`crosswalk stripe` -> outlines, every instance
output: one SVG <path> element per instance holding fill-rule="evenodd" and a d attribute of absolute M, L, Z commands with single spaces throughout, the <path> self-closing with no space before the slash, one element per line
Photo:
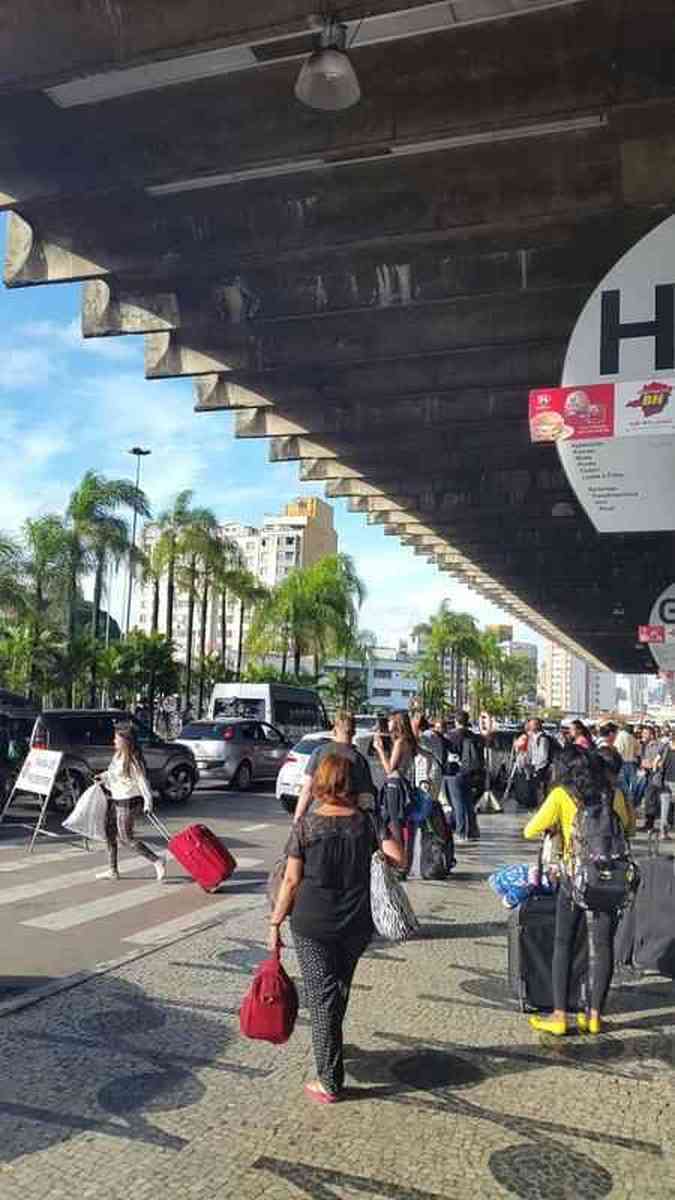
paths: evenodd
<path fill-rule="evenodd" d="M 241 827 L 240 832 L 246 833 L 250 833 L 259 831 L 264 830 L 270 827 L 266 822 L 262 824 L 256 824 L 244 827 Z"/>
<path fill-rule="evenodd" d="M 21 902 L 82 885 L 95 880 L 101 869 L 100 865 L 95 870 L 91 868 L 54 876 L 27 884 L 20 884 L 0 891 L 0 906 Z M 136 871 L 144 867 L 147 868 L 151 865 L 144 859 L 140 857 L 122 860 L 123 871 Z"/>
<path fill-rule="evenodd" d="M 122 939 L 122 941 L 142 946 L 151 946 L 175 935 L 192 929 L 222 916 L 233 916 L 259 905 L 261 897 L 259 893 L 243 901 L 239 901 L 234 894 L 224 901 L 215 902 L 189 914 L 141 930 Z"/>
<path fill-rule="evenodd" d="M 151 884 L 101 898 L 82 904 L 71 906 L 65 909 L 21 922 L 22 926 L 47 930 L 53 932 L 63 932 L 80 925 L 130 909 L 143 904 L 148 901 L 166 900 L 175 895 L 172 888 L 164 888 L 155 881 Z"/>
<path fill-rule="evenodd" d="M 11 847 L 15 849 L 23 849 L 24 853 L 22 858 L 8 862 L 0 862 L 0 873 L 11 873 L 38 867 L 44 864 L 49 864 L 75 858 L 86 861 L 85 856 L 86 852 L 82 849 L 72 848 L 65 850 L 51 852 L 27 854 L 25 844 L 21 847 Z M 104 846 L 99 846 L 99 851 L 103 850 Z"/>

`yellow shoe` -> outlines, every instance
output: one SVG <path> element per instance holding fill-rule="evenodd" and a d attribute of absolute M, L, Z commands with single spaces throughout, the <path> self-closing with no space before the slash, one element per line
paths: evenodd
<path fill-rule="evenodd" d="M 567 1025 L 565 1020 L 561 1021 L 548 1017 L 543 1017 L 534 1015 L 529 1018 L 529 1025 L 536 1031 L 550 1034 L 554 1036 L 565 1036 L 567 1032 Z"/>
<path fill-rule="evenodd" d="M 583 1012 L 577 1013 L 577 1026 L 579 1033 L 595 1036 L 599 1035 L 602 1031 L 602 1023 L 600 1017 L 593 1017 Z"/>

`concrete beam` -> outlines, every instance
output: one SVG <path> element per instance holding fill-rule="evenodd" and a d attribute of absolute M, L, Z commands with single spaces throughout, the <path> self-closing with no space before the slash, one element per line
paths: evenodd
<path fill-rule="evenodd" d="M 303 437 L 289 436 L 291 437 L 275 437 L 270 440 L 269 451 L 269 462 L 296 461 L 304 458 L 319 459 L 317 458 L 336 459 L 337 455 L 335 451 Z"/>
<path fill-rule="evenodd" d="M 84 283 L 82 302 L 82 333 L 85 338 L 130 334 L 147 334 L 174 330 L 181 324 L 178 296 L 173 292 L 146 294 L 130 292 L 123 287 L 99 278 Z"/>
<path fill-rule="evenodd" d="M 195 412 L 228 411 L 243 409 L 253 409 L 274 408 L 273 400 L 236 383 L 229 382 L 226 376 L 215 374 L 194 378 Z"/>
<path fill-rule="evenodd" d="M 8 216 L 5 249 L 4 282 L 9 287 L 29 286 L 50 283 L 79 281 L 107 274 L 105 267 L 80 253 L 69 243 L 56 244 L 49 241 L 43 241 L 34 226 L 16 212 Z"/>
<path fill-rule="evenodd" d="M 231 340 L 223 333 L 223 343 L 230 342 L 219 351 L 203 350 L 183 342 L 175 332 L 146 334 L 145 343 L 145 373 L 147 379 L 157 379 L 204 375 L 224 372 L 231 367 L 245 365 L 250 359 L 248 348 L 240 341 Z"/>
<path fill-rule="evenodd" d="M 299 479 L 303 482 L 326 482 L 326 495 L 337 495 L 342 493 L 331 493 L 328 489 L 339 482 L 346 480 L 362 480 L 362 475 L 360 471 L 352 467 L 333 461 L 321 459 L 304 459 L 299 464 Z"/>

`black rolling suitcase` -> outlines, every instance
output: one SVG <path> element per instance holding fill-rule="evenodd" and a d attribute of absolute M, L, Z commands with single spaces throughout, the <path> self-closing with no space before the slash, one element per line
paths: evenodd
<path fill-rule="evenodd" d="M 508 975 L 511 994 L 518 1000 L 522 1011 L 549 1011 L 553 1010 L 552 963 L 557 899 L 555 894 L 533 895 L 510 913 L 508 925 Z M 574 1012 L 585 1008 L 585 989 L 588 966 L 588 945 L 586 920 L 582 920 L 579 925 L 574 951 L 569 983 L 567 1011 Z"/>
<path fill-rule="evenodd" d="M 640 971 L 648 971 L 675 978 L 675 861 L 672 857 L 656 857 L 639 861 L 640 879 L 633 904 L 628 908 L 620 921 L 615 940 L 616 962 L 629 965 Z"/>

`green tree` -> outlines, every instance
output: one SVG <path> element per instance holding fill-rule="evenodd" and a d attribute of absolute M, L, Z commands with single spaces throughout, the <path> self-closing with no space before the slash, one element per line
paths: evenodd
<path fill-rule="evenodd" d="M 187 617 L 185 683 L 187 700 L 191 701 L 194 646 L 194 624 L 195 608 L 198 596 L 198 586 L 200 569 L 211 555 L 216 526 L 216 519 L 212 511 L 206 508 L 197 508 L 189 510 L 176 544 L 176 578 L 187 597 L 188 610 Z"/>
<path fill-rule="evenodd" d="M 173 626 L 175 602 L 176 574 L 180 558 L 179 542 L 182 534 L 193 521 L 194 511 L 191 506 L 194 493 L 190 490 L 182 490 L 175 498 L 171 507 L 160 514 L 157 523 L 159 531 L 156 561 L 161 573 L 166 575 L 166 635 L 170 642 L 173 637 Z"/>
<path fill-rule="evenodd" d="M 29 655 L 27 687 L 31 698 L 36 699 L 36 685 L 39 672 L 38 649 L 45 631 L 53 632 L 59 615 L 55 610 L 59 602 L 65 596 L 69 572 L 69 559 L 70 541 L 69 534 L 61 517 L 51 514 L 39 518 L 26 520 L 23 527 L 23 554 L 20 567 L 25 582 L 24 593 L 33 648 Z"/>
<path fill-rule="evenodd" d="M 221 678 L 225 679 L 227 671 L 228 649 L 227 616 L 229 596 L 237 579 L 237 573 L 245 568 L 241 553 L 237 543 L 229 539 L 220 538 L 219 549 L 213 568 L 213 591 L 219 601 Z"/>
<path fill-rule="evenodd" d="M 71 497 L 67 513 L 79 547 L 93 560 L 94 584 L 91 631 L 94 641 L 98 640 L 101 599 L 106 569 L 110 561 L 118 562 L 130 552 L 129 526 L 126 519 L 119 512 L 127 509 L 142 517 L 149 517 L 150 511 L 146 495 L 127 479 L 110 479 L 93 471 L 87 471 Z M 96 655 L 92 659 L 90 698 L 91 707 L 96 705 Z"/>

